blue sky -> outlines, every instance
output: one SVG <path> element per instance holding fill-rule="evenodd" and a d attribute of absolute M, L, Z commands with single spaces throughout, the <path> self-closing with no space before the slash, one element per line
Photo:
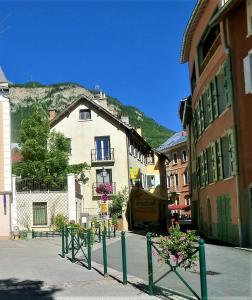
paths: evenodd
<path fill-rule="evenodd" d="M 39 1 L 11 1 L 1 2 L 0 19 L 0 62 L 9 80 L 16 83 L 22 83 L 32 80 L 47 84 L 61 82 L 77 82 L 89 88 L 93 88 L 97 85 L 108 94 L 117 98 L 126 104 L 136 106 L 161 124 L 174 130 L 180 130 L 181 126 L 178 116 L 178 101 L 190 93 L 188 72 L 187 65 L 181 65 L 179 61 L 183 34 L 190 15 L 195 4 L 195 0 L 153 1 L 106 1 Z"/>

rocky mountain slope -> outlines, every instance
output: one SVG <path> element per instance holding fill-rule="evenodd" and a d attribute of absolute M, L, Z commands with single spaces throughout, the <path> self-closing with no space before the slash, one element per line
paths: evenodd
<path fill-rule="evenodd" d="M 60 83 L 46 86 L 35 82 L 31 82 L 26 84 L 14 84 L 10 86 L 11 115 L 12 121 L 12 142 L 17 142 L 18 130 L 20 126 L 22 119 L 29 115 L 31 110 L 31 105 L 36 102 L 40 104 L 46 110 L 51 107 L 56 107 L 59 112 L 61 111 L 73 101 L 82 95 L 88 95 L 92 97 L 97 91 L 89 90 L 75 83 Z M 114 111 L 119 118 L 123 114 L 129 116 L 130 124 L 136 127 L 141 127 L 143 136 L 153 147 L 157 147 L 173 134 L 174 132 L 160 125 L 154 120 L 145 115 L 142 111 L 134 107 L 125 105 L 118 100 L 110 96 L 107 96 L 109 109 Z"/>

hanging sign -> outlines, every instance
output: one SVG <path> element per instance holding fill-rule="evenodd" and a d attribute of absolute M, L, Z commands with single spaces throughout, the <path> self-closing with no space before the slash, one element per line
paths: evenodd
<path fill-rule="evenodd" d="M 140 168 L 130 168 L 130 179 L 138 179 L 140 176 Z"/>

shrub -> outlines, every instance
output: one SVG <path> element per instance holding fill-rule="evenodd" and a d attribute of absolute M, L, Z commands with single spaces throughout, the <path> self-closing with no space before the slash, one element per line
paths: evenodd
<path fill-rule="evenodd" d="M 63 227 L 67 224 L 68 220 L 68 219 L 65 215 L 61 214 L 57 214 L 53 220 L 53 225 L 55 230 L 57 231 L 61 231 Z"/>
<path fill-rule="evenodd" d="M 185 233 L 180 231 L 179 225 L 170 227 L 170 234 L 167 238 L 162 236 L 158 237 L 158 246 L 160 253 L 156 254 L 159 256 L 159 261 L 166 263 L 168 262 L 177 266 L 179 265 L 185 269 L 191 268 L 191 267 L 195 266 L 198 259 L 198 255 L 193 253 L 196 248 L 196 243 L 198 240 L 198 236 L 196 236 L 195 231 L 188 231 Z"/>

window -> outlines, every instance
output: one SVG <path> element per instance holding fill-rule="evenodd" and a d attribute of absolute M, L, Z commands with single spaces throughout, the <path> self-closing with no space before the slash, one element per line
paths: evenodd
<path fill-rule="evenodd" d="M 47 225 L 47 203 L 45 202 L 34 202 L 33 205 L 33 225 Z"/>
<path fill-rule="evenodd" d="M 137 159 L 140 160 L 141 154 L 140 150 L 138 148 L 137 150 Z"/>
<path fill-rule="evenodd" d="M 217 81 L 217 85 L 218 101 L 218 113 L 220 114 L 225 110 L 227 105 L 227 101 L 224 88 L 225 88 L 224 70 L 223 66 L 220 71 L 217 75 L 216 77 Z"/>
<path fill-rule="evenodd" d="M 147 159 L 147 163 L 150 164 L 154 164 L 154 153 L 152 152 L 153 153 L 149 153 Z"/>
<path fill-rule="evenodd" d="M 112 170 L 110 169 L 100 169 L 96 170 L 96 181 L 98 184 L 101 183 L 110 183 L 111 185 L 112 181 Z"/>
<path fill-rule="evenodd" d="M 179 182 L 178 179 L 178 174 L 174 174 L 173 177 L 174 175 L 174 184 L 177 191 L 178 189 Z"/>
<path fill-rule="evenodd" d="M 155 186 L 155 176 L 153 175 L 147 175 L 147 187 L 148 189 L 156 187 Z"/>
<path fill-rule="evenodd" d="M 207 163 L 207 169 L 208 179 L 208 183 L 212 183 L 213 181 L 213 167 L 212 156 L 211 147 L 210 147 L 206 149 Z"/>
<path fill-rule="evenodd" d="M 188 185 L 188 171 L 185 171 L 183 174 L 183 183 L 184 185 Z"/>
<path fill-rule="evenodd" d="M 252 0 L 247 0 L 247 20 L 248 34 L 252 33 Z"/>
<path fill-rule="evenodd" d="M 196 86 L 196 76 L 195 65 L 194 63 L 191 77 L 191 87 L 192 95 Z"/>
<path fill-rule="evenodd" d="M 83 109 L 79 110 L 79 119 L 82 120 L 90 120 L 91 118 L 91 113 L 90 109 Z"/>
<path fill-rule="evenodd" d="M 190 205 L 191 203 L 190 198 L 185 198 L 185 205 Z"/>
<path fill-rule="evenodd" d="M 95 137 L 96 156 L 96 158 L 95 160 L 99 161 L 102 160 L 111 160 L 112 158 L 111 153 L 110 142 L 110 138 L 109 136 L 105 136 L 103 137 Z"/>
<path fill-rule="evenodd" d="M 228 136 L 224 136 L 226 137 L 221 138 L 222 157 L 223 165 L 223 178 L 227 178 L 231 176 L 232 175 L 231 166 L 231 158 L 229 152 L 229 141 Z"/>
<path fill-rule="evenodd" d="M 178 153 L 174 152 L 172 154 L 172 161 L 173 165 L 177 164 L 177 154 Z"/>
<path fill-rule="evenodd" d="M 209 111 L 208 102 L 207 92 L 205 92 L 202 97 L 203 110 L 204 122 L 205 128 L 207 128 L 210 123 Z"/>
<path fill-rule="evenodd" d="M 245 93 L 247 94 L 252 93 L 252 53 L 251 53 L 243 59 L 244 73 L 245 89 Z"/>
<path fill-rule="evenodd" d="M 134 157 L 138 156 L 137 155 L 137 148 L 135 142 L 134 144 L 133 148 L 134 146 L 133 153 Z"/>
<path fill-rule="evenodd" d="M 185 162 L 187 161 L 187 152 L 188 151 L 184 150 L 182 152 L 182 161 Z"/>
<path fill-rule="evenodd" d="M 133 142 L 130 138 L 129 143 L 129 152 L 132 156 L 134 147 L 133 145 Z"/>
<path fill-rule="evenodd" d="M 71 149 L 72 151 L 71 144 L 71 138 L 67 138 L 67 150 L 68 154 L 71 154 Z"/>
<path fill-rule="evenodd" d="M 167 188 L 170 188 L 170 175 L 167 175 Z"/>

